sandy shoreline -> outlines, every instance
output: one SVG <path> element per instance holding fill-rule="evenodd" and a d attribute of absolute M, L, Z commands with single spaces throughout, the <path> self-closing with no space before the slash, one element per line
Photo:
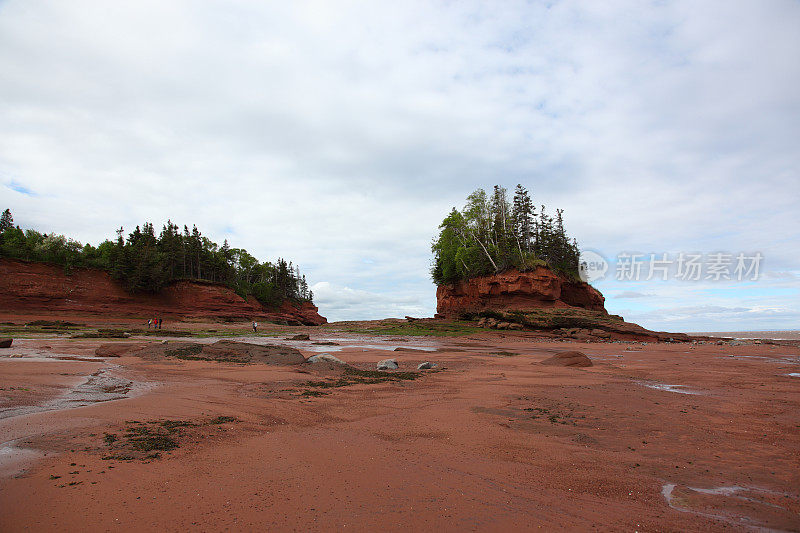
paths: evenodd
<path fill-rule="evenodd" d="M 320 331 L 318 337 L 341 343 L 334 355 L 365 370 L 386 357 L 396 358 L 404 371 L 427 359 L 444 368 L 415 380 L 314 389 L 306 384 L 320 378 L 304 368 L 178 360 L 146 361 L 136 357 L 88 360 L 51 360 L 47 353 L 85 357 L 106 340 L 22 339 L 0 357 L 1 409 L 57 404 L 55 408 L 0 418 L 0 441 L 7 457 L 16 453 L 19 461 L 7 461 L 0 482 L 0 529 L 8 532 L 26 529 L 83 531 L 188 529 L 353 530 L 582 530 L 696 531 L 763 528 L 794 530 L 800 529 L 800 377 L 800 348 L 784 346 L 540 342 L 515 334 L 486 334 L 449 338 L 372 336 Z M 193 424 L 175 434 L 180 446 L 149 460 L 114 460 L 104 435 L 123 436 L 140 425 L 182 421 Z M 136 395 L 118 388 L 120 398 L 98 402 L 74 393 L 89 377 L 103 369 L 116 380 L 111 388 L 127 382 L 141 387 Z M 584 369 L 545 367 L 537 362 L 571 348 L 591 357 L 595 366 Z M 294 343 L 308 357 L 322 347 Z M 430 351 L 389 351 L 400 344 Z M 234 422 L 210 423 L 217 417 L 234 417 Z M 15 353 L 39 359 L 9 358 Z"/>

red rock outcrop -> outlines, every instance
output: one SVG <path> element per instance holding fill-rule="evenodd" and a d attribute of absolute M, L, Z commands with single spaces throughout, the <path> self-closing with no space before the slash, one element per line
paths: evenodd
<path fill-rule="evenodd" d="M 577 307 L 605 313 L 604 298 L 601 293 L 586 283 L 572 281 L 545 267 L 539 267 L 530 272 L 508 271 L 495 275 L 478 277 L 460 281 L 453 284 L 442 285 L 437 288 L 437 312 L 445 317 L 454 318 L 466 313 L 472 313 L 487 310 L 505 311 L 526 310 L 540 308 Z"/>
<path fill-rule="evenodd" d="M 225 285 L 207 282 L 181 281 L 174 283 L 157 294 L 129 294 L 104 271 L 96 269 L 74 269 L 68 276 L 60 266 L 5 259 L 0 259 L 0 308 L 3 312 L 32 313 L 108 314 L 118 316 L 178 316 L 186 318 L 203 318 L 258 319 L 298 325 L 318 325 L 326 323 L 326 319 L 318 314 L 316 306 L 309 302 L 298 303 L 286 301 L 277 309 L 267 308 L 253 298 L 245 300 Z"/>
<path fill-rule="evenodd" d="M 589 367 L 593 366 L 592 361 L 583 353 L 576 351 L 567 351 L 565 352 L 561 352 L 551 357 L 540 362 L 543 365 L 569 367 Z"/>

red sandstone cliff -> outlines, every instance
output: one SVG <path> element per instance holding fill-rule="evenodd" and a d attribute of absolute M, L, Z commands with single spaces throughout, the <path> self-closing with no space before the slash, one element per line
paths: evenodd
<path fill-rule="evenodd" d="M 586 283 L 572 281 L 545 267 L 539 267 L 529 272 L 509 271 L 494 275 L 474 278 L 437 287 L 437 312 L 449 318 L 455 318 L 464 313 L 472 313 L 485 310 L 508 311 L 537 309 L 535 308 L 577 307 L 605 313 L 604 298 L 601 293 Z"/>
<path fill-rule="evenodd" d="M 318 308 L 309 302 L 297 303 L 286 301 L 277 309 L 266 308 L 254 298 L 244 299 L 224 285 L 205 282 L 181 281 L 174 283 L 157 294 L 129 294 L 104 271 L 95 269 L 76 269 L 69 275 L 65 275 L 62 267 L 49 264 L 0 259 L 0 311 L 19 313 L 50 313 L 105 314 L 119 316 L 178 316 L 188 318 L 228 318 L 248 320 L 255 319 L 309 325 L 325 324 L 327 320 L 318 314 Z"/>

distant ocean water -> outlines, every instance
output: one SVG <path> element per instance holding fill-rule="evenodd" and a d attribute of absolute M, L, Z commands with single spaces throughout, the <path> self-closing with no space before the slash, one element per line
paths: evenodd
<path fill-rule="evenodd" d="M 785 330 L 781 331 L 739 331 L 717 332 L 691 332 L 687 334 L 689 335 L 723 337 L 727 337 L 739 339 L 762 339 L 785 340 L 800 340 L 800 330 Z"/>

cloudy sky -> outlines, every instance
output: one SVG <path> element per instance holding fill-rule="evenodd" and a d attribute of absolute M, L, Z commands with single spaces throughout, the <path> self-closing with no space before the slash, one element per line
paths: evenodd
<path fill-rule="evenodd" d="M 436 291 L 429 278 L 430 243 L 442 218 L 476 188 L 522 183 L 532 191 L 536 203 L 565 209 L 567 229 L 585 247 L 611 261 L 608 276 L 594 284 L 607 296 L 607 309 L 652 328 L 689 331 L 798 328 L 800 311 L 800 3 L 792 0 L 713 1 L 349 2 L 77 1 L 0 0 L 0 208 L 10 207 L 21 226 L 62 233 L 95 244 L 143 221 L 194 223 L 210 238 L 247 249 L 261 260 L 285 257 L 299 263 L 313 286 L 321 313 L 334 320 L 433 315 Z M 614 260 L 621 253 L 763 254 L 757 281 L 616 280 Z"/>

